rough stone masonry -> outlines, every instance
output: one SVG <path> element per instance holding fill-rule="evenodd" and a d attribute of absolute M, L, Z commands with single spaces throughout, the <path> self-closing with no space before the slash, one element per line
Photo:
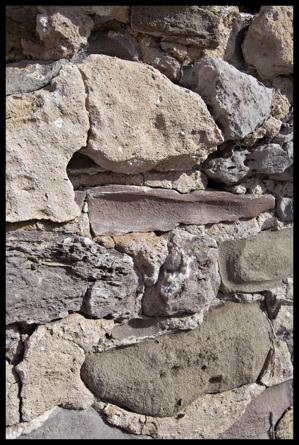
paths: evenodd
<path fill-rule="evenodd" d="M 293 6 L 6 6 L 6 320 L 6 434 L 8 439 L 293 439 L 293 427 L 293 10 Z"/>

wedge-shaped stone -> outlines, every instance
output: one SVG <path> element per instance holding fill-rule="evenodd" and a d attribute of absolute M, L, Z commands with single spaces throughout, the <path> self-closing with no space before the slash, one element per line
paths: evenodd
<path fill-rule="evenodd" d="M 22 321 L 29 323 L 42 323 L 68 315 L 68 311 L 77 311 L 81 310 L 86 314 L 97 317 L 107 316 L 124 317 L 134 312 L 135 304 L 135 297 L 138 279 L 134 271 L 133 260 L 128 255 L 120 253 L 113 249 L 108 250 L 87 238 L 55 233 L 35 231 L 17 231 L 7 236 L 6 301 L 6 310 L 7 324 Z"/>
<path fill-rule="evenodd" d="M 157 283 L 153 286 L 146 289 L 143 299 L 143 314 L 151 316 L 165 316 L 196 313 L 209 304 L 216 296 L 221 282 L 218 270 L 218 252 L 216 242 L 208 236 L 195 236 L 177 229 L 173 234 L 168 243 L 168 255 L 159 273 Z"/>
<path fill-rule="evenodd" d="M 193 331 L 163 336 L 158 339 L 146 340 L 139 344 L 105 352 L 88 354 L 81 370 L 81 376 L 88 388 L 99 398 L 138 413 L 156 416 L 169 416 L 181 410 L 203 394 L 220 392 L 255 382 L 263 366 L 270 347 L 269 324 L 265 315 L 256 304 L 229 304 L 218 308 L 207 314 L 201 326 Z"/>
<path fill-rule="evenodd" d="M 222 243 L 219 248 L 219 263 L 223 289 L 229 292 L 241 291 L 244 292 L 254 292 L 261 291 L 273 288 L 279 284 L 282 279 L 291 276 L 293 272 L 293 228 L 276 231 L 265 231 L 260 233 L 253 237 L 239 240 L 229 240 Z"/>
<path fill-rule="evenodd" d="M 241 196 L 227 192 L 197 191 L 187 194 L 181 194 L 173 190 L 153 189 L 147 187 L 129 186 L 116 186 L 105 186 L 89 189 L 87 195 L 91 226 L 96 235 L 105 235 L 122 234 L 130 232 L 168 231 L 173 229 L 181 223 L 186 224 L 204 224 L 217 223 L 221 221 L 234 221 L 240 218 L 252 218 L 269 209 L 275 208 L 275 199 L 270 195 L 259 196 L 255 195 L 245 195 Z"/>
<path fill-rule="evenodd" d="M 270 116 L 272 101 L 272 89 L 266 87 L 259 82 L 253 76 L 243 73 L 228 63 L 219 58 L 205 57 L 193 65 L 192 73 L 188 72 L 188 78 L 186 82 L 182 79 L 181 83 L 195 91 L 201 96 L 209 107 L 212 115 L 217 124 L 222 131 L 226 140 L 238 140 L 243 138 L 260 126 Z"/>
<path fill-rule="evenodd" d="M 80 211 L 74 200 L 75 194 L 71 183 L 66 174 L 66 167 L 73 154 L 86 144 L 88 125 L 88 116 L 85 107 L 85 91 L 83 81 L 79 71 L 76 66 L 65 65 L 61 70 L 58 76 L 51 83 L 51 90 L 42 90 L 21 96 L 8 96 L 6 104 L 6 193 L 7 198 L 6 213 L 8 222 L 24 221 L 34 219 L 46 219 L 58 222 L 68 221 L 79 215 Z"/>
<path fill-rule="evenodd" d="M 133 30 L 142 33 L 165 37 L 172 41 L 178 41 L 182 43 L 192 44 L 205 48 L 216 48 L 220 40 L 220 36 L 218 27 L 219 23 L 219 19 L 216 14 L 210 11 L 209 7 L 191 6 L 187 5 L 179 6 L 132 6 L 131 25 Z"/>
<path fill-rule="evenodd" d="M 82 152 L 90 157 L 98 164 L 108 170 L 123 173 L 137 173 L 153 169 L 166 170 L 185 170 L 206 159 L 223 140 L 222 135 L 211 116 L 204 101 L 196 94 L 174 84 L 157 70 L 147 65 L 102 55 L 91 55 L 80 64 L 76 65 L 82 73 L 88 95 L 87 107 L 89 112 L 90 126 L 88 145 Z"/>
<path fill-rule="evenodd" d="M 251 24 L 246 35 L 242 48 L 245 61 L 250 65 L 254 66 L 261 77 L 267 79 L 274 79 L 277 75 L 291 74 L 293 71 L 293 6 L 263 6 L 260 11 Z"/>

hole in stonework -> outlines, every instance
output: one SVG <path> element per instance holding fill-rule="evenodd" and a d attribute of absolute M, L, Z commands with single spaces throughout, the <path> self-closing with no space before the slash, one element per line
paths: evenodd
<path fill-rule="evenodd" d="M 204 364 L 201 368 L 201 370 L 206 370 L 207 368 L 206 364 L 205 366 Z"/>
<path fill-rule="evenodd" d="M 182 399 L 180 399 L 176 402 L 177 406 L 181 406 L 182 404 Z"/>
<path fill-rule="evenodd" d="M 218 376 L 211 377 L 209 380 L 210 383 L 220 383 L 223 379 L 222 375 L 218 375 Z"/>

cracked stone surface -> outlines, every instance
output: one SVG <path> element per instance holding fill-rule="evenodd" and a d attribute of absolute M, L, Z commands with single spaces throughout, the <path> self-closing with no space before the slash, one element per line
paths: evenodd
<path fill-rule="evenodd" d="M 119 235 L 130 232 L 170 231 L 180 224 L 209 224 L 224 221 L 234 221 L 240 218 L 248 218 L 253 217 L 275 206 L 275 199 L 270 195 L 252 195 L 240 196 L 226 192 L 210 191 L 196 191 L 189 194 L 180 194 L 173 190 L 153 189 L 148 187 L 126 186 L 119 186 L 115 185 L 96 187 L 88 190 L 87 195 L 91 228 L 95 235 Z"/>
<path fill-rule="evenodd" d="M 88 238 L 67 234 L 21 230 L 10 233 L 7 237 L 7 257 L 6 280 L 7 292 L 6 299 L 7 323 L 22 321 L 29 323 L 43 323 L 58 318 L 66 317 L 69 311 L 77 311 L 82 310 L 85 314 L 99 318 L 109 315 L 116 317 L 125 317 L 135 312 L 135 296 L 138 283 L 138 279 L 134 269 L 133 260 L 128 255 L 100 246 Z"/>
<path fill-rule="evenodd" d="M 105 406 L 97 402 L 95 407 L 105 414 L 108 422 L 112 425 L 118 426 L 132 433 L 139 434 L 149 434 L 155 439 L 216 439 L 238 419 L 244 412 L 249 403 L 263 391 L 263 387 L 255 384 L 245 385 L 235 389 L 218 394 L 209 394 L 201 396 L 177 415 L 172 417 L 155 417 L 147 416 L 131 412 L 109 403 Z"/>
<path fill-rule="evenodd" d="M 154 286 L 146 288 L 142 302 L 142 309 L 144 314 L 150 316 L 169 316 L 195 313 L 208 306 L 216 296 L 220 285 L 221 280 L 218 270 L 218 255 L 217 244 L 213 239 L 206 235 L 201 237 L 192 235 L 187 232 L 181 231 L 177 229 L 172 234 L 168 244 L 168 254 L 159 272 L 157 282 Z"/>
<path fill-rule="evenodd" d="M 205 57 L 193 65 L 191 76 L 192 80 L 191 89 L 199 93 L 210 108 L 213 118 L 223 133 L 225 140 L 238 140 L 243 138 L 252 132 L 264 122 L 269 116 L 271 112 L 272 96 L 272 89 L 266 87 L 257 81 L 253 76 L 243 73 L 228 63 L 219 58 L 213 57 Z M 183 78 L 180 82 L 185 86 Z M 187 81 L 187 87 L 189 87 L 189 81 Z"/>
<path fill-rule="evenodd" d="M 45 219 L 58 222 L 70 221 L 81 213 L 75 201 L 75 194 L 71 183 L 66 173 L 66 166 L 74 153 L 86 144 L 89 125 L 87 112 L 85 108 L 85 89 L 80 72 L 76 66 L 64 65 L 56 79 L 51 81 L 51 90 L 45 89 L 21 96 L 8 96 L 6 103 L 6 166 L 7 170 L 6 183 L 6 217 L 8 222 L 24 221 L 34 219 Z"/>
<path fill-rule="evenodd" d="M 160 170 L 185 170 L 202 161 L 223 141 L 223 137 L 200 96 L 174 84 L 154 68 L 143 64 L 102 55 L 91 55 L 77 65 L 84 78 L 88 96 L 87 101 L 90 123 L 88 146 L 82 152 L 107 170 L 130 174 L 148 171 L 154 168 Z M 188 120 L 185 119 L 185 109 L 188 109 Z M 101 88 L 94 88 L 94 85 L 101 85 Z"/>
<path fill-rule="evenodd" d="M 16 368 L 22 383 L 21 393 L 22 401 L 22 417 L 24 421 L 29 421 L 42 414 L 53 407 L 58 405 L 66 408 L 77 409 L 85 409 L 92 405 L 94 399 L 93 395 L 86 387 L 80 377 L 80 370 L 85 358 L 85 352 L 90 351 L 100 343 L 107 332 L 111 332 L 113 325 L 112 320 L 89 320 L 78 314 L 73 314 L 65 319 L 40 326 L 36 330 L 27 341 L 23 360 Z"/>
<path fill-rule="evenodd" d="M 293 71 L 293 6 L 262 6 L 258 14 L 254 19 L 248 29 L 242 48 L 244 57 L 247 63 L 255 67 L 260 77 L 264 79 L 273 79 L 277 76 L 291 74 Z"/>
<path fill-rule="evenodd" d="M 88 353 L 81 370 L 81 376 L 86 385 L 100 400 L 107 401 L 141 414 L 156 416 L 172 416 L 190 404 L 201 395 L 225 391 L 243 385 L 255 382 L 261 371 L 270 347 L 270 327 L 265 315 L 256 304 L 236 304 L 232 303 L 215 309 L 206 315 L 202 325 L 193 331 L 167 335 L 123 348 L 100 353 Z"/>
<path fill-rule="evenodd" d="M 289 277 L 293 274 L 293 230 L 293 228 L 276 231 L 268 230 L 260 233 L 255 236 L 240 240 L 229 240 L 222 243 L 219 248 L 219 263 L 220 273 L 222 280 L 222 288 L 228 292 L 240 291 L 249 292 L 261 291 L 273 288 L 280 283 L 282 279 Z"/>

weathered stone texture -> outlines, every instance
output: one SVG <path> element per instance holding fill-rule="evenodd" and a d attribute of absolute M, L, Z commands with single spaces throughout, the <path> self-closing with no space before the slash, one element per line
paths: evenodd
<path fill-rule="evenodd" d="M 154 286 L 147 288 L 144 294 L 142 304 L 142 309 L 144 314 L 150 316 L 167 316 L 183 314 L 192 314 L 209 305 L 216 296 L 221 282 L 218 270 L 218 252 L 216 242 L 208 236 L 195 236 L 183 231 L 176 230 L 172 235 L 168 243 L 168 254 L 159 272 L 159 276 L 157 282 Z"/>
<path fill-rule="evenodd" d="M 280 283 L 282 279 L 292 275 L 293 271 L 293 229 L 285 229 L 278 231 L 267 231 L 257 234 L 256 236 L 241 240 L 235 240 L 224 241 L 219 248 L 219 264 L 222 281 L 222 286 L 226 291 L 231 292 L 238 291 L 253 292 L 271 289 Z"/>
<path fill-rule="evenodd" d="M 255 67 L 260 77 L 266 79 L 272 79 L 280 75 L 292 74 L 293 70 L 293 6 L 263 6 L 258 14 L 254 19 L 249 28 L 242 47 L 245 60 L 249 64 Z"/>
<path fill-rule="evenodd" d="M 29 434 L 24 433 L 18 437 L 19 440 L 42 439 L 111 439 L 149 439 L 149 437 L 132 435 L 128 434 L 117 428 L 112 427 L 106 424 L 98 413 L 92 408 L 82 411 L 66 409 L 57 407 L 53 413 L 49 417 L 40 427 L 28 433 Z"/>
<path fill-rule="evenodd" d="M 6 421 L 6 425 L 12 425 L 17 424 L 20 420 L 20 416 L 19 407 L 20 403 L 19 394 L 19 379 L 14 367 L 6 362 Z"/>
<path fill-rule="evenodd" d="M 6 65 L 6 95 L 19 94 L 32 92 L 42 88 L 49 84 L 52 79 L 58 75 L 64 61 L 63 60 L 52 63 L 49 63 L 41 61 L 37 62 L 23 61 Z"/>
<path fill-rule="evenodd" d="M 270 347 L 269 325 L 265 316 L 256 304 L 245 305 L 237 304 L 229 304 L 224 307 L 216 309 L 207 315 L 202 325 L 191 332 L 167 335 L 154 340 L 147 340 L 139 344 L 98 354 L 88 354 L 81 371 L 81 376 L 87 386 L 102 400 L 111 402 L 139 413 L 157 416 L 165 416 L 172 415 L 191 403 L 200 395 L 224 391 L 250 383 L 255 382 L 262 368 Z"/>
<path fill-rule="evenodd" d="M 118 426 L 130 432 L 137 434 L 148 434 L 155 439 L 216 439 L 220 437 L 221 433 L 230 427 L 235 420 L 241 416 L 249 403 L 263 391 L 262 387 L 256 384 L 244 385 L 239 388 L 224 392 L 220 394 L 210 394 L 201 396 L 189 406 L 184 409 L 177 415 L 173 417 L 152 417 L 134 413 L 111 404 L 101 408 L 101 412 L 105 413 L 108 422 L 112 425 Z"/>
<path fill-rule="evenodd" d="M 88 125 L 88 118 L 85 106 L 85 89 L 79 70 L 74 66 L 66 65 L 61 70 L 58 76 L 51 83 L 51 90 L 42 90 L 21 96 L 8 96 L 6 107 L 6 194 L 7 198 L 6 213 L 8 222 L 26 221 L 32 219 L 48 219 L 58 222 L 64 222 L 75 218 L 80 212 L 74 200 L 74 191 L 66 173 L 66 167 L 73 154 L 86 144 Z"/>
<path fill-rule="evenodd" d="M 225 140 L 238 140 L 243 138 L 252 132 L 263 123 L 266 118 L 268 118 L 271 112 L 272 94 L 272 89 L 266 87 L 257 81 L 253 76 L 243 73 L 232 66 L 228 63 L 219 58 L 205 57 L 193 65 L 191 75 L 192 83 L 188 80 L 181 79 L 181 83 L 185 86 L 190 87 L 199 94 L 210 108 L 211 113 L 218 126 L 222 130 Z"/>
<path fill-rule="evenodd" d="M 90 129 L 88 145 L 82 152 L 90 157 L 98 164 L 108 170 L 124 173 L 137 173 L 153 169 L 166 170 L 185 170 L 202 161 L 223 141 L 221 132 L 216 125 L 202 99 L 194 93 L 175 85 L 158 71 L 146 65 L 101 55 L 91 55 L 77 66 L 83 74 L 88 95 L 88 106 L 90 122 Z M 188 108 L 188 121 L 184 116 Z M 101 88 L 94 88 L 97 84 Z"/>
<path fill-rule="evenodd" d="M 281 439 L 285 440 L 289 439 L 292 440 L 293 438 L 293 408 L 290 408 L 285 412 L 283 416 L 279 421 L 275 431 L 275 438 L 277 439 Z"/>
<path fill-rule="evenodd" d="M 150 34 L 156 36 L 162 36 L 174 41 L 185 44 L 192 44 L 201 47 L 215 48 L 218 45 L 220 38 L 218 27 L 218 16 L 209 10 L 210 7 L 190 6 L 133 6 L 131 16 L 131 25 L 133 30 L 142 33 Z"/>
<path fill-rule="evenodd" d="M 135 304 L 135 297 L 138 281 L 131 258 L 114 250 L 108 250 L 87 238 L 46 232 L 30 231 L 18 231 L 7 236 L 7 269 L 6 273 L 7 299 L 6 303 L 7 317 L 7 323 L 22 321 L 29 323 L 45 322 L 68 315 L 68 311 L 82 311 L 90 316 L 101 317 L 110 315 L 123 317 L 134 312 Z"/>
<path fill-rule="evenodd" d="M 66 408 L 85 409 L 93 403 L 94 398 L 92 394 L 85 386 L 80 378 L 80 369 L 85 358 L 85 352 L 90 351 L 100 343 L 107 332 L 111 332 L 113 322 L 109 320 L 88 320 L 78 314 L 73 314 L 63 320 L 54 322 L 38 327 L 28 340 L 26 344 L 26 348 L 23 361 L 16 368 L 22 382 L 21 396 L 22 400 L 22 416 L 25 421 L 31 420 L 53 407 L 58 405 Z"/>
<path fill-rule="evenodd" d="M 87 195 L 91 226 L 95 235 L 107 235 L 122 234 L 130 232 L 169 231 L 181 223 L 186 224 L 208 224 L 223 221 L 234 221 L 240 218 L 251 218 L 275 206 L 275 200 L 271 195 L 257 196 L 253 195 L 239 196 L 232 193 L 208 191 L 196 191 L 189 194 L 180 194 L 172 190 L 152 189 L 147 187 L 123 186 L 104 186 L 89 189 Z"/>
<path fill-rule="evenodd" d="M 242 417 L 235 422 L 226 432 L 219 437 L 221 439 L 274 439 L 273 428 L 284 412 L 292 403 L 292 389 L 291 380 L 264 390 L 257 398 L 256 398 L 250 403 Z"/>

